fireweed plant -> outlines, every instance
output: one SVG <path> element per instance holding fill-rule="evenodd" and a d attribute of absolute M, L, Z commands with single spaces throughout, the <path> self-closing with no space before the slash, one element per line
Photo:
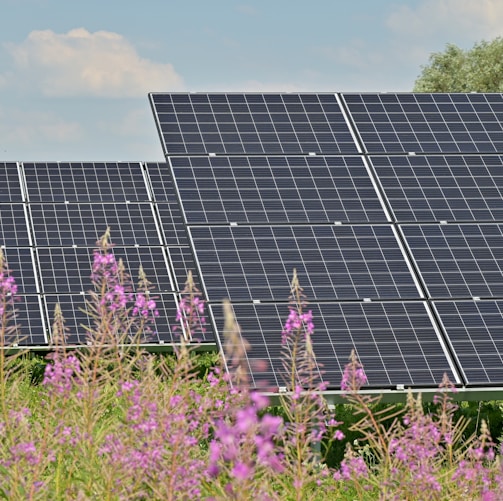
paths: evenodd
<path fill-rule="evenodd" d="M 354 352 L 344 372 L 341 387 L 356 416 L 348 429 L 360 432 L 358 444 L 346 443 L 346 455 L 336 470 L 323 464 L 323 445 L 332 439 L 345 440 L 324 399 L 320 367 L 315 358 L 316 336 L 312 313 L 294 272 L 290 302 L 282 334 L 284 390 L 281 394 L 281 411 L 270 407 L 264 393 L 251 387 L 246 344 L 229 303 L 225 303 L 224 359 L 200 378 L 195 363 L 194 340 L 205 327 L 204 302 L 189 274 L 177 315 L 182 340 L 172 356 L 149 355 L 139 345 L 151 335 L 157 310 L 150 284 L 141 270 L 138 284 L 134 285 L 114 255 L 108 230 L 93 253 L 92 279 L 94 287 L 87 309 L 91 311 L 93 326 L 87 331 L 89 346 L 76 350 L 67 345 L 65 321 L 58 305 L 55 309 L 50 353 L 40 386 L 30 384 L 28 355 L 13 356 L 10 345 L 20 340 L 16 316 L 16 284 L 0 249 L 0 397 L 0 498 L 11 500 L 280 500 L 375 499 L 388 500 L 463 499 L 502 500 L 503 482 L 500 455 L 483 421 L 477 436 L 466 436 L 466 420 L 455 420 L 454 386 L 445 378 L 437 393 L 434 412 L 425 413 L 419 396 L 410 395 L 404 408 L 375 406 L 379 400 L 360 391 L 367 382 L 365 372 Z"/>

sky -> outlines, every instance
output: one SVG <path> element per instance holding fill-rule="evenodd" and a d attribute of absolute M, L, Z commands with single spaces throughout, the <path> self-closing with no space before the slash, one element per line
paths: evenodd
<path fill-rule="evenodd" d="M 163 161 L 163 154 L 148 99 L 148 92 L 245 92 L 249 91 L 320 92 L 409 92 L 431 53 L 442 51 L 449 42 L 467 49 L 477 42 L 503 35 L 503 0 L 154 0 L 0 0 L 0 161 Z"/>

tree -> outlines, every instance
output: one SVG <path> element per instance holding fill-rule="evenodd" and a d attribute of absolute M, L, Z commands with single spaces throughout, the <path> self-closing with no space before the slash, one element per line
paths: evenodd
<path fill-rule="evenodd" d="M 448 44 L 443 52 L 431 53 L 428 64 L 422 67 L 422 71 L 414 84 L 414 92 L 503 92 L 503 38 L 499 37 L 491 41 L 481 41 L 468 50 L 464 50 L 453 44 Z"/>

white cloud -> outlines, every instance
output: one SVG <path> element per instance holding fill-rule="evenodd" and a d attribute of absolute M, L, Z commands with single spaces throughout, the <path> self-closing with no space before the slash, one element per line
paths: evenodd
<path fill-rule="evenodd" d="M 105 31 L 99 31 L 92 33 L 83 28 L 77 28 L 61 35 L 50 30 L 32 31 L 21 44 L 8 44 L 7 48 L 13 57 L 17 67 L 29 81 L 31 86 L 38 86 L 45 96 L 68 96 L 87 95 L 107 97 L 143 97 L 148 92 L 182 90 L 183 86 L 181 78 L 176 72 L 171 64 L 159 63 L 140 57 L 133 46 L 121 34 Z"/>
<path fill-rule="evenodd" d="M 76 122 L 66 120 L 54 113 L 50 112 L 36 112 L 12 108 L 0 110 L 0 133 L 3 145 L 17 145 L 17 147 L 30 146 L 37 144 L 51 143 L 62 144 L 79 141 L 83 135 L 83 131 L 80 124 Z"/>
<path fill-rule="evenodd" d="M 503 34 L 503 2 L 499 0 L 422 0 L 415 9 L 408 6 L 400 6 L 388 17 L 388 26 L 395 32 L 424 37 L 436 34 L 442 34 L 446 37 L 455 35 L 470 38 L 469 42 L 473 43 L 482 39 L 490 39 Z"/>

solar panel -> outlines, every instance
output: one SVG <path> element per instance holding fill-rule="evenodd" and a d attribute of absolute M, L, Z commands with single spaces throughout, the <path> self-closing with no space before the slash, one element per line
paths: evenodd
<path fill-rule="evenodd" d="M 36 294 L 39 292 L 35 276 L 33 253 L 33 249 L 29 248 L 11 247 L 1 248 L 12 277 L 14 277 L 18 290 L 18 294 Z"/>
<path fill-rule="evenodd" d="M 447 333 L 449 341 L 458 360 L 464 377 L 469 385 L 486 384 L 503 384 L 503 338 L 502 334 L 503 318 L 503 301 L 485 301 L 451 301 L 435 302 L 434 305 L 443 327 Z"/>
<path fill-rule="evenodd" d="M 357 148 L 336 98 L 334 94 L 163 94 L 149 95 L 163 146 L 166 155 L 233 154 L 259 155 L 268 154 L 301 154 L 316 153 L 323 154 L 358 153 Z"/>
<path fill-rule="evenodd" d="M 40 296 L 36 295 L 20 295 L 15 303 L 16 313 L 16 317 L 15 322 L 18 326 L 12 334 L 7 336 L 5 341 L 5 345 L 33 346 L 38 346 L 47 344 L 42 306 Z"/>
<path fill-rule="evenodd" d="M 25 214 L 24 206 L 21 204 L 0 204 L 0 245 L 3 245 L 11 247 L 26 247 L 32 245 L 28 235 L 28 231 Z"/>
<path fill-rule="evenodd" d="M 21 187 L 18 173 L 17 164 L 13 162 L 0 162 L 0 204 L 7 203 L 7 204 L 23 202 Z"/>
<path fill-rule="evenodd" d="M 485 224 L 403 225 L 401 228 L 414 260 L 431 298 L 470 298 L 474 297 L 497 298 L 503 297 L 503 224 L 489 224 Z"/>
<path fill-rule="evenodd" d="M 83 294 L 48 294 L 44 296 L 46 313 L 49 319 L 47 324 L 52 327 L 55 307 L 58 302 L 61 308 L 67 329 L 67 344 L 86 345 L 88 341 L 87 328 L 94 328 L 94 323 L 91 312 L 86 302 L 90 298 Z M 140 340 L 144 344 L 161 344 L 179 341 L 179 334 L 172 331 L 177 307 L 174 294 L 155 294 L 156 305 L 160 315 L 154 318 Z M 210 330 L 201 341 L 206 342 L 212 340 L 212 335 Z M 136 334 L 133 329 L 132 334 Z"/>
<path fill-rule="evenodd" d="M 389 225 L 334 226 L 328 225 L 308 225 L 284 226 L 214 226 L 189 228 L 202 280 L 210 301 L 219 301 L 225 298 L 235 301 L 285 301 L 290 293 L 290 282 L 294 267 L 308 298 L 314 300 L 355 299 L 373 298 L 390 299 L 402 299 L 419 298 L 419 293 L 393 231 Z"/>
<path fill-rule="evenodd" d="M 36 248 L 37 258 L 40 265 L 40 274 L 43 293 L 75 293 L 86 292 L 94 288 L 90 277 L 92 268 L 93 256 L 92 251 L 88 248 Z M 133 287 L 137 284 L 140 265 L 142 266 L 147 277 L 156 292 L 168 292 L 173 290 L 168 269 L 167 259 L 162 247 L 143 247 L 115 247 L 111 250 L 117 261 L 123 260 L 125 271 L 131 278 Z"/>
<path fill-rule="evenodd" d="M 150 201 L 140 163 L 128 162 L 57 162 L 51 163 L 38 162 L 23 164 L 29 202 L 118 202 L 141 202 Z"/>
<path fill-rule="evenodd" d="M 215 157 L 172 157 L 170 161 L 186 219 L 189 224 L 248 223 L 319 223 L 339 221 L 344 222 L 387 222 L 386 215 L 361 157 L 355 156 L 219 156 Z M 154 190 L 163 188 L 154 184 Z"/>
<path fill-rule="evenodd" d="M 187 279 L 188 273 L 190 270 L 192 272 L 194 283 L 200 291 L 202 289 L 192 249 L 191 247 L 172 247 L 167 250 L 169 257 L 169 262 L 171 263 L 174 277 L 175 288 L 180 291 L 184 289 L 184 285 Z"/>
<path fill-rule="evenodd" d="M 358 302 L 309 304 L 308 309 L 312 309 L 315 329 L 312 339 L 318 365 L 317 373 L 323 372 L 322 379 L 329 382 L 330 388 L 339 388 L 344 368 L 348 362 L 351 351 L 355 350 L 364 367 L 369 387 L 385 388 L 403 384 L 407 386 L 437 386 L 441 381 L 445 371 L 453 381 L 459 381 L 453 370 L 449 356 L 438 332 L 434 326 L 424 303 L 419 302 L 392 302 L 372 303 Z M 251 385 L 257 387 L 280 387 L 285 385 L 282 357 L 281 333 L 288 314 L 287 304 L 246 304 L 233 304 L 234 313 L 240 326 L 242 336 L 250 343 L 251 347 L 245 358 L 241 360 L 251 377 Z M 218 336 L 222 339 L 224 321 L 221 306 L 209 305 L 216 323 Z"/>
<path fill-rule="evenodd" d="M 449 155 L 401 156 L 371 156 L 370 158 L 386 196 L 392 208 L 395 219 L 400 222 L 462 221 L 503 221 L 503 157 L 498 155 Z"/>
<path fill-rule="evenodd" d="M 366 151 L 370 153 L 405 153 L 409 152 L 424 153 L 494 153 L 503 152 L 503 94 L 344 94 L 343 97 Z"/>
<path fill-rule="evenodd" d="M 132 246 L 136 245 L 149 246 L 161 245 L 151 203 L 129 203 L 115 204 L 97 203 L 89 204 L 81 203 L 55 204 L 49 203 L 41 204 L 31 203 L 30 207 L 36 246 L 63 247 L 75 245 L 95 247 L 97 241 L 105 232 L 107 227 L 111 227 L 111 239 L 115 244 L 123 246 Z"/>

